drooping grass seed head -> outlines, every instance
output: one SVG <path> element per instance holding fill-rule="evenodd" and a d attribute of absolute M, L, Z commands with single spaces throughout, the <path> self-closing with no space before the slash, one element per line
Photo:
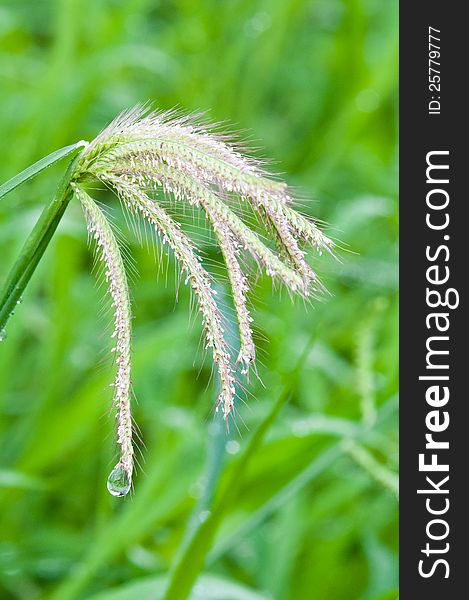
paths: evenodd
<path fill-rule="evenodd" d="M 295 210 L 292 196 L 286 184 L 270 176 L 258 161 L 242 154 L 226 135 L 216 133 L 196 118 L 169 112 L 150 112 L 146 107 L 137 107 L 121 114 L 84 149 L 76 171 L 74 189 L 82 204 L 90 232 L 97 244 L 99 257 L 106 264 L 106 277 L 113 302 L 116 343 L 117 367 L 115 398 L 120 459 L 110 477 L 111 494 L 130 487 L 133 466 L 132 431 L 130 408 L 130 303 L 124 268 L 117 243 L 103 213 L 82 188 L 80 183 L 95 178 L 115 192 L 126 210 L 150 224 L 166 247 L 172 252 L 197 298 L 207 347 L 211 349 L 219 380 L 220 392 L 215 409 L 221 408 L 226 419 L 232 412 L 235 400 L 237 363 L 241 363 L 241 372 L 246 373 L 256 356 L 248 304 L 249 283 L 240 261 L 244 254 L 250 254 L 269 276 L 283 283 L 293 293 L 304 297 L 313 296 L 320 287 L 319 279 L 306 258 L 306 248 L 310 246 L 320 252 L 332 249 L 332 242 L 315 223 Z M 240 346 L 237 359 L 232 356 L 226 339 L 224 319 L 216 298 L 211 275 L 203 265 L 196 242 L 187 235 L 161 201 L 164 195 L 170 195 L 177 205 L 198 207 L 204 213 L 212 228 L 226 267 L 239 332 Z M 244 219 L 242 206 L 247 207 L 267 224 L 267 237 L 273 238 L 277 251 Z M 240 203 L 232 202 L 236 196 Z"/>

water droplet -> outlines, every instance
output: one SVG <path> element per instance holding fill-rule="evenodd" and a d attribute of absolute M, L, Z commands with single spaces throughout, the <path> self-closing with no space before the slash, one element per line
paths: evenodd
<path fill-rule="evenodd" d="M 0 329 L 0 342 L 4 341 L 7 337 L 6 329 L 5 328 L 1 328 L 3 329 Z"/>
<path fill-rule="evenodd" d="M 131 487 L 131 477 L 127 469 L 119 462 L 114 468 L 110 474 L 107 481 L 107 488 L 111 495 L 118 497 L 125 496 L 129 491 Z"/>

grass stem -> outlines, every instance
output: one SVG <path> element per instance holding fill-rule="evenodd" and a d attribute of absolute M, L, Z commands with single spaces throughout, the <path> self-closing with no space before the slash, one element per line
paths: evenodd
<path fill-rule="evenodd" d="M 75 157 L 70 163 L 52 201 L 46 206 L 24 245 L 7 278 L 0 296 L 0 332 L 5 329 L 7 322 L 20 299 L 29 281 L 45 251 L 73 195 L 70 185 L 76 163 L 78 157 Z"/>

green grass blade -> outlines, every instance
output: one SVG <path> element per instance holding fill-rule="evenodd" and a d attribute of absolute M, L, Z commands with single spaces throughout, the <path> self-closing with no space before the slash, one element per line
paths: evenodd
<path fill-rule="evenodd" d="M 210 550 L 216 533 L 226 511 L 235 502 L 246 471 L 249 464 L 281 409 L 290 397 L 290 386 L 289 385 L 279 397 L 269 412 L 256 429 L 234 469 L 226 486 L 211 511 L 207 511 L 202 515 L 197 527 L 192 530 L 190 539 L 185 541 L 181 552 L 171 573 L 166 591 L 163 600 L 182 600 L 188 598 L 199 574 L 204 566 L 206 557 Z M 301 371 L 303 365 L 311 349 L 314 340 L 310 339 L 293 370 L 290 375 L 290 385 Z"/>
<path fill-rule="evenodd" d="M 271 514 L 280 509 L 289 502 L 294 495 L 319 476 L 339 458 L 354 443 L 353 439 L 349 438 L 334 442 L 319 455 L 312 460 L 307 466 L 273 495 L 256 511 L 252 512 L 248 519 L 237 528 L 236 532 L 220 543 L 211 551 L 207 559 L 207 563 L 211 564 L 227 551 L 238 543 L 247 535 L 268 518 Z M 389 410 L 396 410 L 395 398 L 393 398 L 383 405 L 377 415 L 380 422 L 386 419 Z M 394 474 L 384 475 L 379 471 L 380 478 L 375 474 L 376 479 L 397 494 L 394 484 Z M 366 439 L 374 430 L 364 428 L 360 430 L 357 428 L 356 435 L 357 439 Z"/>
<path fill-rule="evenodd" d="M 248 464 L 288 396 L 282 394 L 255 432 L 235 469 L 225 492 L 212 510 L 205 513 L 198 526 L 193 532 L 189 541 L 184 545 L 183 550 L 169 578 L 168 586 L 162 600 L 182 600 L 188 598 L 199 574 L 204 566 L 206 557 L 211 547 L 216 533 L 225 511 L 237 493 L 244 473 Z"/>
<path fill-rule="evenodd" d="M 312 481 L 318 477 L 340 457 L 343 451 L 339 444 L 335 443 L 328 448 L 310 463 L 282 488 L 268 500 L 264 503 L 260 509 L 252 513 L 249 519 L 241 525 L 234 535 L 212 551 L 208 558 L 208 563 L 213 563 L 216 559 L 227 551 L 231 547 L 241 540 L 255 528 L 264 522 L 266 518 L 286 504 L 295 494 Z"/>
<path fill-rule="evenodd" d="M 45 207 L 23 247 L 18 258 L 8 276 L 0 295 L 0 331 L 3 331 L 9 318 L 13 315 L 13 310 L 27 285 L 46 249 L 73 195 L 73 191 L 70 186 L 70 182 L 73 176 L 78 156 L 72 159 L 52 201 Z M 83 146 L 83 142 L 77 142 L 74 149 Z"/>
<path fill-rule="evenodd" d="M 0 187 L 0 198 L 1 198 L 20 185 L 34 177 L 55 163 L 74 152 L 75 150 L 84 146 L 87 142 L 81 141 L 77 142 L 77 143 L 67 146 L 55 151 L 38 161 L 10 179 L 2 185 Z"/>

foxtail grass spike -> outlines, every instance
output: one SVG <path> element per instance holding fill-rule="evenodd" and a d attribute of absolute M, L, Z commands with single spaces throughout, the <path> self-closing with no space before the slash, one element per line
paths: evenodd
<path fill-rule="evenodd" d="M 86 220 L 88 232 L 95 242 L 97 258 L 104 266 L 104 275 L 112 301 L 114 331 L 112 336 L 115 340 L 114 350 L 116 358 L 117 371 L 114 386 L 114 402 L 116 414 L 117 430 L 117 441 L 120 453 L 119 462 L 109 479 L 115 479 L 116 470 L 122 473 L 120 478 L 128 480 L 130 490 L 134 461 L 134 452 L 132 444 L 132 422 L 130 401 L 131 387 L 131 314 L 130 297 L 125 269 L 119 246 L 109 222 L 104 213 L 87 193 L 78 185 L 73 182 L 72 186 L 81 203 Z"/>
<path fill-rule="evenodd" d="M 114 394 L 119 459 L 107 480 L 108 491 L 115 496 L 123 496 L 131 489 L 134 464 L 134 449 L 132 444 L 131 389 L 131 310 L 129 290 L 121 250 L 105 213 L 88 193 L 92 183 L 100 182 L 114 191 L 134 222 L 140 219 L 152 227 L 162 243 L 173 255 L 197 299 L 207 347 L 211 352 L 218 376 L 220 393 L 215 407 L 228 419 L 235 406 L 238 370 L 245 375 L 256 356 L 248 298 L 250 285 L 243 260 L 250 256 L 269 276 L 283 284 L 293 296 L 314 297 L 322 287 L 319 278 L 307 260 L 307 249 L 333 252 L 333 243 L 313 221 L 297 211 L 292 193 L 286 184 L 269 174 L 259 161 L 244 154 L 240 145 L 230 141 L 228 135 L 218 132 L 199 117 L 182 115 L 174 111 L 165 112 L 151 111 L 146 106 L 138 106 L 119 115 L 90 143 L 82 142 L 53 153 L 2 187 L 4 194 L 46 166 L 73 151 L 79 152 L 70 165 L 54 200 L 45 210 L 7 281 L 8 285 L 0 303 L 0 341 L 5 335 L 5 326 L 11 306 L 23 290 L 45 249 L 73 193 L 81 202 L 90 236 L 95 242 L 98 261 L 102 264 L 113 309 L 116 367 Z M 240 340 L 238 356 L 234 355 L 227 341 L 224 314 L 217 300 L 213 278 L 204 265 L 196 241 L 184 232 L 173 208 L 183 209 L 191 205 L 204 214 L 214 233 L 226 268 Z M 265 223 L 265 235 L 245 219 L 247 213 L 256 215 L 260 224 Z M 166 197 L 172 198 L 171 210 L 167 209 Z"/>

